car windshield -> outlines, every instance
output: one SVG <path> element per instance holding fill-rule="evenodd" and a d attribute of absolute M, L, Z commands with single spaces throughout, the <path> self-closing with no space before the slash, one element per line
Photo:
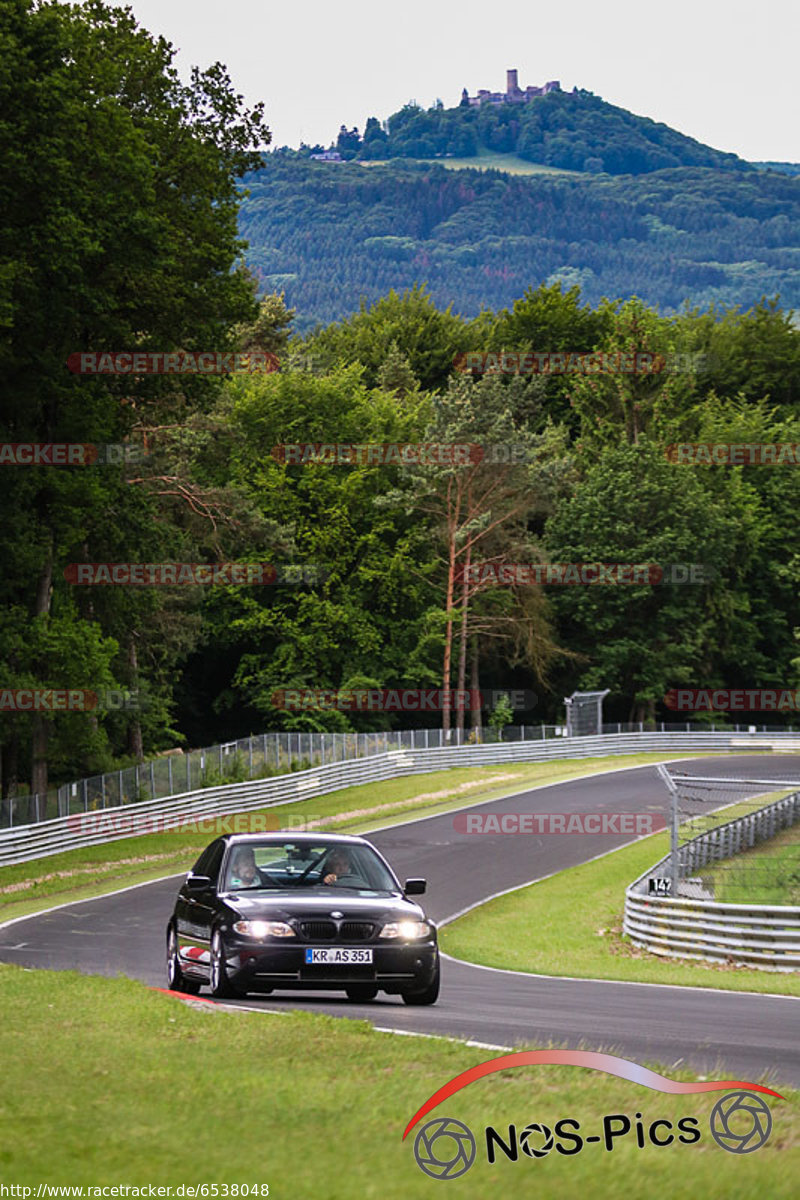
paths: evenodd
<path fill-rule="evenodd" d="M 371 846 L 324 841 L 287 841 L 252 842 L 233 845 L 226 865 L 223 889 L 227 891 L 324 888 L 373 892 L 396 891 L 398 885 Z"/>

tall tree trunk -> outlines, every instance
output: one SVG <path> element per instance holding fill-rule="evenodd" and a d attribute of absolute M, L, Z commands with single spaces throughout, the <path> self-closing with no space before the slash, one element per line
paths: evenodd
<path fill-rule="evenodd" d="M 4 826 L 11 824 L 11 815 L 13 807 L 13 799 L 16 794 L 18 782 L 18 762 L 19 740 L 17 732 L 13 729 L 5 745 L 0 745 L 0 825 Z"/>
<path fill-rule="evenodd" d="M 128 753 L 134 756 L 138 762 L 143 761 L 143 742 L 141 724 L 137 708 L 130 713 L 128 729 Z M 128 644 L 128 660 L 130 685 L 138 704 L 138 660 L 136 648 L 136 633 L 132 631 Z"/>
<path fill-rule="evenodd" d="M 35 711 L 32 715 L 31 748 L 31 794 L 46 796 L 48 782 L 48 764 L 47 760 L 49 723 L 41 713 Z M 48 617 L 50 609 L 53 565 L 53 548 L 51 535 L 50 544 L 40 574 L 37 587 L 34 612 L 35 618 Z M 46 671 L 46 664 L 41 665 Z"/>
<path fill-rule="evenodd" d="M 464 696 L 466 685 L 466 667 L 468 636 L 467 630 L 468 622 L 468 574 L 471 561 L 471 547 L 467 547 L 461 593 L 461 603 L 462 607 L 461 621 L 457 687 L 458 700 L 456 714 L 456 727 L 461 741 L 463 741 L 463 734 L 465 723 L 465 707 Z"/>
<path fill-rule="evenodd" d="M 16 730 L 12 729 L 4 746 L 0 746 L 0 793 L 3 799 L 12 797 L 16 794 L 18 786 L 19 736 Z"/>
<path fill-rule="evenodd" d="M 474 740 L 476 744 L 482 742 L 482 712 L 480 696 L 479 667 L 479 648 L 477 635 L 473 635 L 471 641 L 471 678 L 470 682 L 471 702 L 471 723 L 474 734 Z"/>
<path fill-rule="evenodd" d="M 449 742 L 451 729 L 451 698 L 450 685 L 453 633 L 452 624 L 456 561 L 455 530 L 455 525 L 451 531 L 449 547 L 449 555 L 446 600 L 446 626 L 442 686 L 442 702 L 443 706 L 442 721 L 445 742 Z"/>

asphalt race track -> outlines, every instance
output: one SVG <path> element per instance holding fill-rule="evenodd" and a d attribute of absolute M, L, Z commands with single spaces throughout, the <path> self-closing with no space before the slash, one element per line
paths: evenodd
<path fill-rule="evenodd" d="M 501 1048 L 546 1042 L 611 1051 L 636 1061 L 655 1060 L 667 1066 L 688 1065 L 703 1074 L 756 1080 L 769 1070 L 777 1081 L 800 1087 L 800 1001 L 794 998 L 527 975 L 472 966 L 444 958 L 442 993 L 436 1006 L 415 1009 L 383 993 L 371 1004 L 351 1004 L 340 994 L 284 992 L 259 999 L 253 996 L 238 1004 L 272 1013 L 296 1008 L 370 1020 L 379 1028 L 463 1037 Z M 452 812 L 369 835 L 401 877 L 424 876 L 429 880 L 425 908 L 439 922 L 496 893 L 581 862 L 631 840 L 624 836 L 467 835 L 454 831 Z M 77 970 L 104 975 L 124 974 L 150 985 L 164 986 L 164 935 L 180 876 L 0 926 L 0 960 L 28 967 Z M 479 806 L 494 812 L 666 812 L 666 792 L 653 767 L 649 766 L 559 783 Z M 800 778 L 800 755 L 730 756 L 694 760 L 692 774 L 791 780 Z M 781 989 L 781 975 L 774 975 L 776 992 Z"/>

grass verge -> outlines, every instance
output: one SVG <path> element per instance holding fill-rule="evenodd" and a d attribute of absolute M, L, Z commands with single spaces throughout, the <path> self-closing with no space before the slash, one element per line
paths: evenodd
<path fill-rule="evenodd" d="M 778 834 L 773 838 L 735 856 L 703 867 L 698 873 L 718 901 L 733 903 L 749 903 L 800 906 L 800 826 L 795 826 Z"/>
<path fill-rule="evenodd" d="M 0 1175 L 4 1184 L 81 1186 L 213 1184 L 269 1186 L 270 1198 L 324 1196 L 336 1200 L 423 1200 L 440 1186 L 417 1167 L 412 1147 L 417 1128 L 403 1141 L 402 1132 L 416 1110 L 446 1081 L 496 1053 L 452 1041 L 391 1036 L 377 1032 L 365 1022 L 343 1022 L 324 1015 L 295 1012 L 275 1017 L 186 1004 L 133 982 L 0 966 L 0 1051 L 4 1067 L 0 1096 Z M 794 1198 L 800 1161 L 800 1094 L 771 1082 L 786 1099 L 767 1098 L 774 1120 L 771 1140 L 755 1154 L 733 1155 L 715 1145 L 708 1130 L 710 1109 L 725 1092 L 674 1097 L 583 1068 L 543 1066 L 502 1071 L 470 1085 L 430 1114 L 457 1118 L 472 1130 L 479 1144 L 475 1164 L 457 1183 L 459 1198 L 479 1200 L 492 1195 L 529 1195 L 532 1186 L 541 1198 L 577 1195 L 599 1198 L 650 1194 L 654 1180 L 667 1180 L 670 1197 Z M 601 1142 L 568 1157 L 554 1151 L 543 1158 L 487 1163 L 483 1130 L 489 1124 L 508 1137 L 508 1126 L 573 1118 L 584 1135 L 601 1134 L 603 1115 L 639 1113 L 646 1123 L 696 1116 L 701 1137 L 697 1143 L 638 1147 L 634 1128 L 607 1152 Z M 653 1068 L 683 1081 L 697 1076 L 650 1063 Z"/>
<path fill-rule="evenodd" d="M 567 870 L 483 904 L 440 930 L 441 948 L 456 958 L 484 965 L 540 974 L 773 993 L 800 995 L 800 973 L 765 972 L 749 967 L 662 958 L 634 947 L 621 933 L 624 889 L 669 851 L 669 834 L 658 833 L 593 861 Z M 718 822 L 731 819 L 736 807 L 715 815 Z"/>
<path fill-rule="evenodd" d="M 323 828 L 343 832 L 367 832 L 403 820 L 457 809 L 465 805 L 493 800 L 531 786 L 558 782 L 599 772 L 665 761 L 663 752 L 521 764 L 498 764 L 476 768 L 457 768 L 339 790 L 329 795 L 261 810 L 264 816 L 276 818 L 283 823 L 318 820 Z M 111 891 L 188 870 L 215 834 L 209 833 L 159 833 L 127 838 L 34 860 L 0 869 L 0 922 L 46 909 L 52 905 L 98 896 Z"/>

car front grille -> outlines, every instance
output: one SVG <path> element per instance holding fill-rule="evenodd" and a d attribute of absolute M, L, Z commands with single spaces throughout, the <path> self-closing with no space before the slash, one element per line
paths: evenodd
<path fill-rule="evenodd" d="M 343 921 L 340 927 L 340 938 L 344 941 L 365 941 L 371 938 L 375 927 L 373 923 L 350 921 Z"/>
<path fill-rule="evenodd" d="M 300 926 L 301 932 L 304 938 L 308 940 L 329 941 L 335 941 L 337 930 L 336 924 L 332 921 L 318 920 L 302 922 Z"/>
<path fill-rule="evenodd" d="M 373 936 L 376 927 L 373 922 L 343 921 L 338 924 L 333 921 L 323 920 L 308 920 L 300 923 L 300 932 L 306 941 L 348 942 L 367 941 Z"/>

